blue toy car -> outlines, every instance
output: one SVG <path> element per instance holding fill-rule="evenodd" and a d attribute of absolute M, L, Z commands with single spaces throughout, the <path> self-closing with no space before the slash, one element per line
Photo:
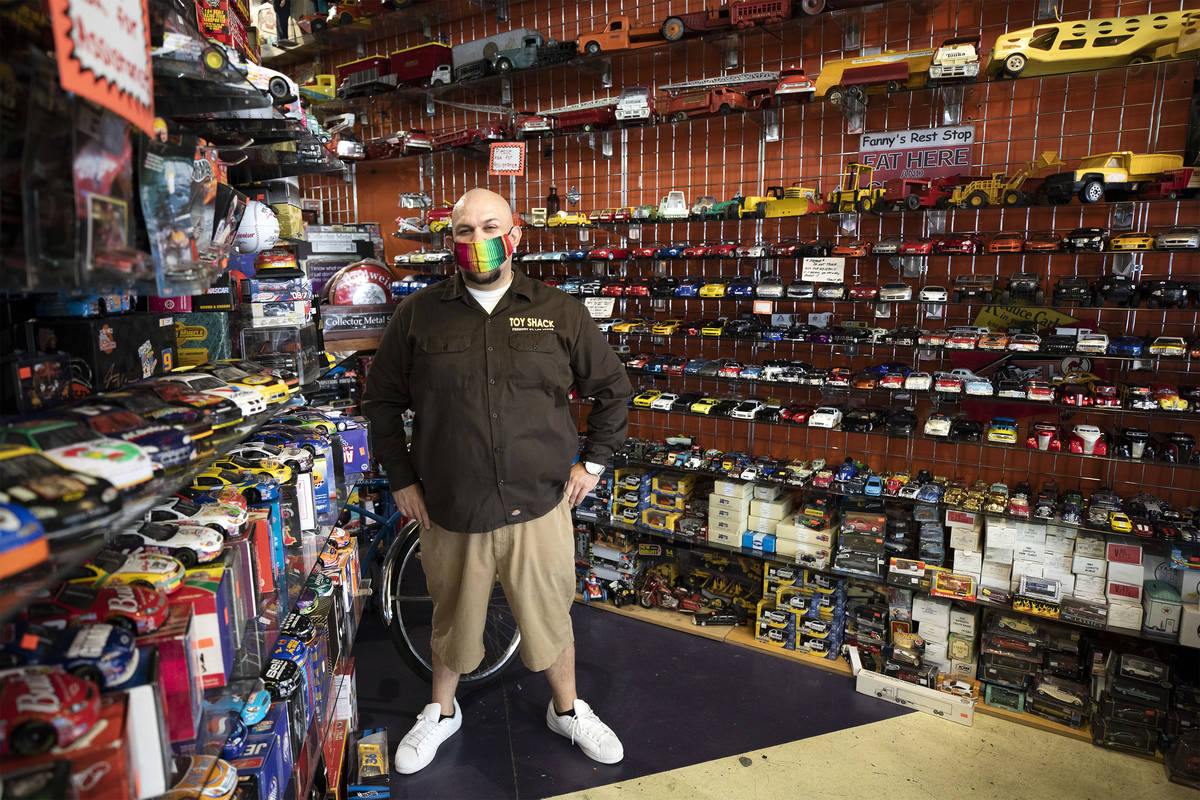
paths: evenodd
<path fill-rule="evenodd" d="M 711 360 L 700 358 L 691 359 L 684 367 L 683 375 L 699 375 L 704 367 L 710 364 Z"/>
<path fill-rule="evenodd" d="M 883 483 L 880 477 L 876 475 L 870 475 L 867 480 L 862 493 L 868 496 L 881 496 L 883 492 Z"/>
<path fill-rule="evenodd" d="M 735 297 L 755 297 L 755 286 L 752 280 L 745 278 L 737 278 L 726 285 L 726 296 Z"/>
<path fill-rule="evenodd" d="M 7 577 L 42 562 L 48 556 L 48 547 L 43 525 L 34 514 L 16 503 L 0 502 L 0 578 Z"/>
<path fill-rule="evenodd" d="M 1126 356 L 1139 356 L 1143 354 L 1144 346 L 1144 340 L 1140 337 L 1129 335 L 1124 335 L 1113 338 L 1109 343 L 1108 350 L 1109 355 Z"/>
<path fill-rule="evenodd" d="M 111 688 L 130 680 L 137 668 L 139 659 L 133 634 L 121 627 L 105 624 L 91 624 L 68 627 L 60 631 L 33 623 L 15 622 L 0 627 L 0 667 L 14 667 L 28 665 L 59 666 L 77 677 L 91 681 L 101 688 Z"/>
<path fill-rule="evenodd" d="M 739 375 L 740 378 L 748 380 L 755 380 L 761 377 L 763 370 L 762 365 L 752 364 L 744 367 L 741 371 Z"/>
<path fill-rule="evenodd" d="M 916 499 L 921 502 L 936 503 L 940 502 L 943 492 L 943 487 L 939 484 L 931 482 L 922 486 L 919 491 Z"/>
<path fill-rule="evenodd" d="M 704 283 L 703 279 L 692 277 L 687 277 L 681 279 L 674 291 L 674 295 L 680 297 L 698 297 L 700 288 Z"/>
<path fill-rule="evenodd" d="M 568 251 L 568 260 L 577 261 L 582 261 L 587 260 L 589 251 L 588 249 L 578 249 L 574 250 Z"/>
<path fill-rule="evenodd" d="M 680 257 L 686 246 L 682 245 L 671 245 L 655 249 L 653 257 L 656 259 L 672 259 Z"/>
<path fill-rule="evenodd" d="M 245 723 L 239 717 L 230 717 L 231 723 L 231 728 L 222 747 L 222 753 L 221 757 L 227 761 L 232 761 L 241 757 L 246 748 L 248 733 Z"/>
<path fill-rule="evenodd" d="M 846 483 L 853 479 L 858 473 L 858 468 L 852 459 L 847 458 L 841 466 L 837 470 L 834 477 L 835 481 Z"/>

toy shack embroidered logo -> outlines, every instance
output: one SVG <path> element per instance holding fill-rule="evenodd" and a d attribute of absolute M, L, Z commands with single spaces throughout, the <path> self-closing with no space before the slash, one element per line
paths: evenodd
<path fill-rule="evenodd" d="M 555 321 L 548 318 L 532 317 L 509 317 L 510 329 L 514 331 L 541 330 L 555 330 Z"/>

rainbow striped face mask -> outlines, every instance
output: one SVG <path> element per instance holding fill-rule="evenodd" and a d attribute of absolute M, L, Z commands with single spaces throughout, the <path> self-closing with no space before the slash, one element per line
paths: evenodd
<path fill-rule="evenodd" d="M 514 246 L 507 233 L 484 241 L 466 242 L 456 242 L 454 246 L 456 263 L 464 272 L 478 274 L 490 273 L 500 268 L 514 252 Z"/>

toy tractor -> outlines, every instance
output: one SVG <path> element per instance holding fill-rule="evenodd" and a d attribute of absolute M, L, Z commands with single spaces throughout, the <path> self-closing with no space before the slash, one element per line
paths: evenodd
<path fill-rule="evenodd" d="M 1063 164 L 1055 151 L 1045 151 L 1010 178 L 1002 172 L 993 173 L 991 177 L 974 180 L 956 187 L 952 190 L 949 200 L 949 205 L 977 209 L 989 205 L 1000 205 L 1013 206 L 1027 204 L 1035 193 L 1027 183 L 1032 176 L 1049 168 Z"/>
<path fill-rule="evenodd" d="M 853 162 L 848 165 L 841 184 L 838 188 L 831 192 L 828 198 L 829 210 L 834 213 L 868 212 L 876 208 L 885 196 L 885 188 L 873 182 L 873 167 L 864 163 Z"/>

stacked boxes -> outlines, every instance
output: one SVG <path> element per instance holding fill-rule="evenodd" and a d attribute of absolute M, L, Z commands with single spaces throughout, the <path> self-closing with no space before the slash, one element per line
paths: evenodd
<path fill-rule="evenodd" d="M 827 494 L 812 494 L 803 497 L 798 505 L 793 505 L 792 513 L 779 520 L 775 530 L 775 548 L 778 555 L 794 559 L 799 564 L 818 569 L 828 569 L 832 551 L 836 542 L 838 511 Z"/>
<path fill-rule="evenodd" d="M 680 522 L 684 515 L 696 484 L 696 476 L 677 473 L 663 472 L 652 476 L 646 507 L 641 512 L 641 524 L 652 530 L 665 533 L 676 533 Z"/>
<path fill-rule="evenodd" d="M 651 489 L 653 472 L 642 468 L 627 467 L 616 469 L 612 494 L 610 514 L 613 520 L 633 525 L 641 522 L 641 512 L 647 503 Z"/>
<path fill-rule="evenodd" d="M 597 527 L 591 540 L 589 551 L 589 561 L 591 574 L 604 583 L 624 581 L 629 587 L 633 586 L 639 570 L 636 545 L 628 535 L 608 529 Z"/>
<path fill-rule="evenodd" d="M 714 481 L 713 491 L 709 497 L 708 536 L 709 541 L 737 547 L 742 545 L 743 535 L 748 529 L 751 503 L 753 499 L 753 484 L 724 480 Z"/>
<path fill-rule="evenodd" d="M 954 573 L 960 575 L 969 575 L 977 585 L 982 581 L 983 551 L 983 516 L 975 512 L 965 512 L 948 509 L 945 516 L 945 521 L 949 531 L 949 543 L 952 555 L 951 565 Z"/>
<path fill-rule="evenodd" d="M 749 516 L 746 522 L 747 529 L 742 538 L 742 546 L 769 552 L 776 552 L 777 531 L 781 521 L 791 515 L 794 501 L 792 495 L 783 493 L 780 486 L 772 484 L 754 484 L 752 488 L 752 497 L 749 509 Z"/>
<path fill-rule="evenodd" d="M 986 522 L 986 531 L 981 563 L 979 585 L 983 593 L 995 592 L 1006 595 L 1011 593 L 1013 566 L 1015 551 L 1017 526 L 1022 523 L 999 517 L 987 517 Z"/>
<path fill-rule="evenodd" d="M 1108 601 L 1106 595 L 1107 562 L 1106 551 L 1106 537 L 1101 534 L 1078 531 L 1072 556 L 1073 596 L 1063 600 L 1059 618 L 1072 623 L 1101 629 L 1107 624 L 1108 612 Z"/>
<path fill-rule="evenodd" d="M 887 520 L 881 500 L 854 498 L 846 500 L 843 506 L 841 528 L 837 551 L 833 563 L 833 568 L 839 571 L 876 578 L 883 578 L 888 562 L 884 540 Z"/>
<path fill-rule="evenodd" d="M 1110 541 L 1106 545 L 1106 582 L 1105 595 L 1109 604 L 1108 617 L 1108 626 L 1139 630 L 1142 625 L 1143 605 L 1143 550 L 1141 544 Z"/>
<path fill-rule="evenodd" d="M 1093 719 L 1092 736 L 1095 744 L 1145 755 L 1154 755 L 1168 716 L 1172 711 L 1169 667 L 1162 662 L 1129 654 L 1114 655 L 1108 665 L 1109 680 L 1106 689 L 1101 695 L 1097 713 Z"/>
<path fill-rule="evenodd" d="M 951 671 L 951 662 L 948 650 L 950 638 L 950 623 L 951 601 L 940 598 L 919 595 L 913 598 L 912 613 L 912 620 L 917 623 L 917 631 L 924 642 L 924 655 L 922 665 L 936 667 L 936 672 L 947 673 Z"/>

